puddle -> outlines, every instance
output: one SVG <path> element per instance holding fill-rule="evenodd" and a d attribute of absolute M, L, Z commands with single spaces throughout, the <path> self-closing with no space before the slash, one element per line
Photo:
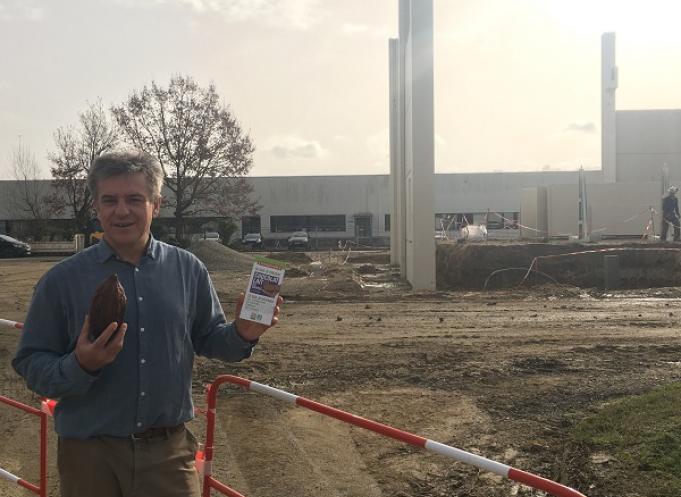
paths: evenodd
<path fill-rule="evenodd" d="M 399 282 L 361 282 L 360 285 L 363 288 L 371 288 L 382 289 L 397 288 L 400 286 Z"/>

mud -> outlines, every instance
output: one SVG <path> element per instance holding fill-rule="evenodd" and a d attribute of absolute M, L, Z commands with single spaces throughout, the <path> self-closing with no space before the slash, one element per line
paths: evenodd
<path fill-rule="evenodd" d="M 593 455 L 571 441 L 572 426 L 608 401 L 681 379 L 681 291 L 674 287 L 611 292 L 554 284 L 483 292 L 443 289 L 436 292 L 413 292 L 384 264 L 366 261 L 345 264 L 333 253 L 310 253 L 304 276 L 285 280 L 281 323 L 264 336 L 252 358 L 236 365 L 198 358 L 195 368 L 195 402 L 204 407 L 203 385 L 220 374 L 237 374 L 287 391 L 572 485 L 590 497 L 646 495 L 632 490 L 616 465 L 599 462 L 608 455 Z M 293 496 L 396 497 L 482 497 L 537 496 L 541 494 L 471 467 L 263 396 L 228 387 L 219 396 L 215 475 L 247 497 Z M 0 405 L 0 466 L 32 481 L 37 478 L 37 426 L 32 418 Z M 0 318 L 23 320 L 35 281 L 58 259 L 0 260 Z M 0 380 L 3 394 L 32 405 L 39 403 L 9 367 L 19 332 L 3 328 L 0 332 Z M 245 267 L 210 271 L 225 310 L 229 315 L 249 275 Z M 50 434 L 50 495 L 56 496 L 55 436 Z M 20 494 L 15 485 L 0 479 L 0 497 Z M 203 442 L 205 425 L 200 416 L 190 426 Z M 488 263 L 496 264 L 497 258 L 489 252 Z"/>

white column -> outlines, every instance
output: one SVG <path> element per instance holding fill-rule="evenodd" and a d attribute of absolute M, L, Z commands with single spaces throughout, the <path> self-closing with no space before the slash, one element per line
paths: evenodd
<path fill-rule="evenodd" d="M 398 252 L 402 278 L 407 280 L 407 268 L 406 229 L 407 221 L 406 198 L 406 174 L 405 170 L 406 146 L 406 95 L 408 87 L 406 57 L 408 42 L 410 33 L 411 13 L 411 0 L 399 0 L 398 33 L 398 111 L 397 115 L 398 123 L 397 135 L 398 139 L 397 152 L 397 168 L 399 179 L 400 207 L 399 216 L 400 224 L 398 241 L 399 247 Z"/>
<path fill-rule="evenodd" d="M 404 181 L 403 168 L 401 164 L 401 156 L 399 149 L 402 142 L 399 131 L 401 127 L 402 121 L 399 117 L 400 106 L 399 101 L 399 39 L 389 39 L 389 119 L 390 157 L 390 190 L 393 195 L 390 214 L 390 264 L 402 266 L 403 228 L 404 218 L 402 214 L 403 200 L 402 194 Z"/>
<path fill-rule="evenodd" d="M 405 110 L 405 167 L 407 224 L 406 238 L 407 266 L 407 279 L 415 290 L 435 290 L 434 192 L 433 180 L 434 172 L 434 97 L 433 64 L 433 0 L 412 0 L 410 12 L 410 30 L 407 42 L 405 67 L 406 77 Z"/>
<path fill-rule="evenodd" d="M 603 33 L 601 41 L 601 69 L 602 91 L 602 111 L 601 115 L 602 125 L 602 148 L 601 152 L 603 177 L 606 183 L 616 183 L 616 90 L 618 86 L 618 71 L 615 56 L 615 33 Z"/>
<path fill-rule="evenodd" d="M 400 264 L 402 277 L 407 279 L 415 290 L 435 290 L 434 190 L 434 119 L 433 58 L 433 0 L 399 0 L 399 39 L 397 43 L 390 42 L 391 98 L 390 102 L 391 164 L 392 191 L 394 195 L 391 220 L 391 262 Z"/>

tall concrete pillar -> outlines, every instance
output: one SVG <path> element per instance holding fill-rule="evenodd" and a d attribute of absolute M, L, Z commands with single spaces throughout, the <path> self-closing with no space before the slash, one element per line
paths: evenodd
<path fill-rule="evenodd" d="M 399 0 L 399 18 L 398 71 L 399 75 L 397 136 L 398 172 L 403 163 L 404 176 L 395 180 L 404 183 L 404 221 L 403 225 L 405 244 L 404 262 L 401 266 L 402 274 L 416 290 L 435 290 L 434 192 L 434 101 L 433 62 L 433 0 Z"/>
<path fill-rule="evenodd" d="M 406 232 L 407 228 L 406 185 L 406 173 L 405 169 L 406 157 L 406 95 L 408 87 L 406 57 L 411 26 L 411 8 L 412 0 L 398 0 L 398 24 L 397 83 L 397 145 L 396 149 L 397 159 L 397 168 L 399 179 L 399 203 L 400 229 L 399 248 L 398 252 L 402 278 L 407 280 L 407 249 Z"/>
<path fill-rule="evenodd" d="M 404 263 L 404 164 L 401 148 L 403 142 L 401 128 L 403 121 L 400 117 L 400 90 L 399 73 L 400 69 L 399 58 L 399 39 L 389 39 L 389 114 L 390 124 L 389 128 L 390 150 L 390 190 L 393 196 L 391 209 L 390 246 L 390 264 L 403 267 Z"/>
<path fill-rule="evenodd" d="M 602 107 L 601 111 L 602 131 L 602 142 L 601 149 L 603 177 L 605 182 L 613 183 L 616 181 L 616 92 L 618 85 L 618 69 L 616 65 L 615 50 L 615 33 L 603 33 L 601 41 L 601 57 Z"/>

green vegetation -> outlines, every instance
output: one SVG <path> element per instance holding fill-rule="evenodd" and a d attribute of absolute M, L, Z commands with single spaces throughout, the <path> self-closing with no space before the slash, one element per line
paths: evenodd
<path fill-rule="evenodd" d="M 681 384 L 675 383 L 661 387 L 642 395 L 630 397 L 608 404 L 597 414 L 579 423 L 575 430 L 576 440 L 590 447 L 592 453 L 605 453 L 615 458 L 615 463 L 612 468 L 603 468 L 607 473 L 609 469 L 615 469 L 620 473 L 616 478 L 607 477 L 607 486 L 611 492 L 617 487 L 622 490 L 638 492 L 642 495 L 661 497 L 678 497 L 681 493 Z"/>

